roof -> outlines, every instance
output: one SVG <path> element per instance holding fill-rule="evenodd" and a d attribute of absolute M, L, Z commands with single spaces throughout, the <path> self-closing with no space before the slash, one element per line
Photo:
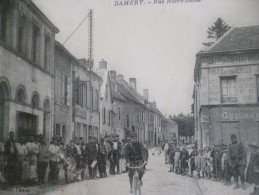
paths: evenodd
<path fill-rule="evenodd" d="M 38 13 L 38 16 L 42 17 L 42 20 L 43 18 L 45 22 L 50 26 L 51 26 L 52 29 L 53 27 L 54 32 L 57 33 L 59 32 L 59 30 L 47 17 L 38 7 L 32 0 L 26 0 L 28 1 L 23 1 L 29 5 L 27 6 L 34 10 L 37 15 Z"/>
<path fill-rule="evenodd" d="M 200 53 L 206 53 L 221 52 L 237 50 L 257 49 L 259 49 L 259 25 L 255 26 L 241 27 L 236 27 L 227 32 L 227 33 L 214 44 L 206 51 Z"/>
<path fill-rule="evenodd" d="M 101 85 L 100 93 L 102 98 L 106 97 L 105 96 L 106 90 L 106 85 L 107 83 L 110 88 L 111 91 L 111 86 L 110 81 L 109 74 L 108 70 L 104 69 L 97 69 L 95 72 L 103 81 Z M 112 92 L 111 95 L 113 95 Z"/>

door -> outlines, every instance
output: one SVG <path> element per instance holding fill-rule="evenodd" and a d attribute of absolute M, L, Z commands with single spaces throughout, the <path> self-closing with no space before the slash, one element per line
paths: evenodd
<path fill-rule="evenodd" d="M 3 141 L 4 123 L 4 92 L 2 87 L 1 86 L 0 84 L 0 141 Z"/>
<path fill-rule="evenodd" d="M 22 137 L 26 137 L 25 138 L 31 135 L 34 136 L 36 136 L 37 132 L 37 123 L 38 117 L 35 115 L 30 114 L 22 112 L 19 112 L 18 115 L 18 138 Z"/>
<path fill-rule="evenodd" d="M 239 123 L 237 122 L 222 122 L 221 125 L 221 136 L 223 139 L 223 143 L 227 145 L 231 143 L 231 134 L 235 134 L 237 136 L 237 140 L 240 140 L 240 136 Z"/>

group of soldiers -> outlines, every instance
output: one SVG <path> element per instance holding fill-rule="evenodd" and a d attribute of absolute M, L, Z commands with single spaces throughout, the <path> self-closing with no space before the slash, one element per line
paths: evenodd
<path fill-rule="evenodd" d="M 167 139 L 162 148 L 164 152 L 165 158 L 165 163 L 169 163 L 171 164 L 169 172 L 176 172 L 176 174 L 186 175 L 190 169 L 190 176 L 193 177 L 194 170 L 196 170 L 198 178 L 205 177 L 214 181 L 221 181 L 227 186 L 231 185 L 231 178 L 234 178 L 234 189 L 240 188 L 239 181 L 239 177 L 241 182 L 241 188 L 246 190 L 245 181 L 251 184 L 255 184 L 254 191 L 250 194 L 259 194 L 259 148 L 258 143 L 251 143 L 247 145 L 250 149 L 250 158 L 247 162 L 247 152 L 244 145 L 238 142 L 235 134 L 231 134 L 231 144 L 228 146 L 223 143 L 223 139 L 221 138 L 218 140 L 219 144 L 213 144 L 211 147 L 207 146 L 203 149 L 197 150 L 197 147 L 193 146 L 190 155 L 184 144 L 181 147 L 177 145 L 177 142 L 173 142 L 169 144 Z"/>
<path fill-rule="evenodd" d="M 87 144 L 82 137 L 71 140 L 67 145 L 62 138 L 58 136 L 54 136 L 48 145 L 45 138 L 42 134 L 35 136 L 21 137 L 17 140 L 14 132 L 10 132 L 8 140 L 4 143 L 0 142 L 0 186 L 15 186 L 19 185 L 26 186 L 30 186 L 48 184 L 56 184 L 61 182 L 62 174 L 63 174 L 66 183 L 86 179 L 87 177 L 90 179 L 98 179 L 97 174 L 97 170 L 99 173 L 99 177 L 102 178 L 107 177 L 107 171 L 109 168 L 109 174 L 112 175 L 118 174 L 122 172 L 126 172 L 126 164 L 124 148 L 130 141 L 130 139 L 123 139 L 120 143 L 118 135 L 108 135 L 98 141 L 97 137 L 89 136 Z M 88 174 L 86 174 L 86 169 L 88 169 Z"/>

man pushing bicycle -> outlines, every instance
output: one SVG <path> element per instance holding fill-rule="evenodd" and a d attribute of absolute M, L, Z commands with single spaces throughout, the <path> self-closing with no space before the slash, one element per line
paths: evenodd
<path fill-rule="evenodd" d="M 131 194 L 133 192 L 132 185 L 132 181 L 134 173 L 135 170 L 130 167 L 140 167 L 136 169 L 138 171 L 139 175 L 139 179 L 142 186 L 142 180 L 141 180 L 144 174 L 145 168 L 145 166 L 147 162 L 148 156 L 148 152 L 147 150 L 141 142 L 137 141 L 137 134 L 135 133 L 131 133 L 131 138 L 130 143 L 126 145 L 125 150 L 125 152 L 126 166 L 129 167 L 129 179 L 131 188 L 130 190 Z"/>

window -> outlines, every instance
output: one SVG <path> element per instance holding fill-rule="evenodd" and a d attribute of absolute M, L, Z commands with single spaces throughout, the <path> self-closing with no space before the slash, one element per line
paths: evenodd
<path fill-rule="evenodd" d="M 106 122 L 106 110 L 107 109 L 103 108 L 103 124 L 107 123 Z"/>
<path fill-rule="evenodd" d="M 45 45 L 44 50 L 44 69 L 47 69 L 50 62 L 50 58 L 51 52 L 50 53 L 51 47 L 50 37 L 46 35 L 45 34 L 45 38 L 44 47 Z"/>
<path fill-rule="evenodd" d="M 36 94 L 35 93 L 32 97 L 32 107 L 35 108 L 39 108 L 39 96 Z"/>
<path fill-rule="evenodd" d="M 257 89 L 257 102 L 259 102 L 259 74 L 257 77 L 256 75 L 256 79 Z"/>
<path fill-rule="evenodd" d="M 99 96 L 99 93 L 97 89 L 95 89 L 93 95 L 94 95 L 93 100 L 94 105 L 93 103 L 93 109 L 94 111 L 98 111 Z"/>
<path fill-rule="evenodd" d="M 25 13 L 20 13 L 19 16 L 18 20 L 19 22 L 18 21 L 17 37 L 17 47 L 18 53 L 19 53 L 24 56 L 26 56 L 26 51 L 27 53 L 26 46 L 27 48 L 26 35 L 26 18 L 24 14 Z"/>
<path fill-rule="evenodd" d="M 56 98 L 55 96 L 56 101 L 60 104 L 67 105 L 67 99 L 68 91 L 67 86 L 68 88 L 67 81 L 67 77 L 64 72 L 61 71 L 57 69 L 56 71 L 55 82 L 56 87 L 55 88 Z"/>
<path fill-rule="evenodd" d="M 106 83 L 106 87 L 105 98 L 107 102 L 108 100 L 108 85 Z"/>
<path fill-rule="evenodd" d="M 237 101 L 236 94 L 236 78 L 234 77 L 230 77 L 226 78 L 222 78 L 221 81 L 221 97 L 222 103 L 235 103 Z"/>
<path fill-rule="evenodd" d="M 10 18 L 11 10 L 11 2 L 0 5 L 0 40 L 4 42 L 7 42 L 11 35 L 10 31 L 11 29 L 11 20 L 10 22 L 11 16 Z"/>
<path fill-rule="evenodd" d="M 18 102 L 25 103 L 25 94 L 24 90 L 20 88 L 17 93 L 17 97 L 16 98 Z"/>
<path fill-rule="evenodd" d="M 121 118 L 121 114 L 120 105 L 119 108 L 119 121 Z"/>
<path fill-rule="evenodd" d="M 110 127 L 111 123 L 111 111 L 109 111 L 108 114 L 108 124 Z"/>
<path fill-rule="evenodd" d="M 127 115 L 127 127 L 129 127 L 129 115 Z"/>
<path fill-rule="evenodd" d="M 32 61 L 37 64 L 41 63 L 40 62 L 40 28 L 35 24 L 33 24 L 32 27 L 32 46 L 31 50 L 32 54 Z"/>

